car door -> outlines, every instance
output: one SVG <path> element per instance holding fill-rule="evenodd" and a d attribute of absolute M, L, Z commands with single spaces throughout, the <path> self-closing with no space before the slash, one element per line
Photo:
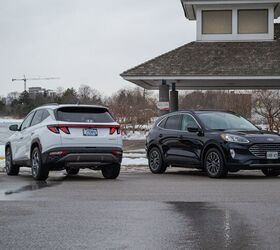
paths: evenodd
<path fill-rule="evenodd" d="M 28 138 L 30 136 L 28 128 L 30 127 L 31 122 L 34 115 L 34 111 L 27 116 L 21 125 L 20 130 L 18 134 L 17 141 L 14 142 L 14 146 L 13 144 L 12 147 L 14 151 L 14 160 L 17 161 L 24 161 L 29 159 L 26 157 L 27 147 L 26 142 L 27 144 Z"/>
<path fill-rule="evenodd" d="M 175 115 L 171 115 L 167 117 L 165 123 L 160 131 L 159 136 L 159 142 L 163 151 L 165 160 L 170 164 L 177 164 L 181 161 L 178 157 L 178 133 L 180 132 L 180 128 L 182 115 L 181 114 L 177 114 Z"/>
<path fill-rule="evenodd" d="M 181 126 L 181 130 L 178 135 L 178 147 L 177 151 L 180 158 L 184 164 L 197 165 L 201 164 L 200 163 L 200 156 L 203 146 L 203 139 L 202 141 L 203 136 L 202 132 L 198 132 L 198 130 L 201 130 L 201 126 L 199 124 L 191 114 L 184 114 L 182 118 Z M 187 130 L 189 129 L 194 131 L 195 132 L 191 132 Z"/>

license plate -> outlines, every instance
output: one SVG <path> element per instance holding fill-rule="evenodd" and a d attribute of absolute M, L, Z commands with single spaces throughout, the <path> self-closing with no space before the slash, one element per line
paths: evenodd
<path fill-rule="evenodd" d="M 89 129 L 84 129 L 83 131 L 83 135 L 86 136 L 98 136 L 98 133 L 97 129 L 93 128 L 87 128 Z"/>
<path fill-rule="evenodd" d="M 278 159 L 278 152 L 267 152 L 267 159 Z"/>

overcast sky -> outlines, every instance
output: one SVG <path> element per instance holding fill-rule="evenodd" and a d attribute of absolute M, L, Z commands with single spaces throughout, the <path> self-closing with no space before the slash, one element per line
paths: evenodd
<path fill-rule="evenodd" d="M 134 85 L 123 80 L 119 75 L 125 70 L 195 39 L 195 22 L 188 21 L 184 16 L 180 0 L 109 0 L 105 1 L 86 0 L 1 0 L 0 17 L 0 49 L 1 53 L 0 62 L 0 96 L 12 91 L 23 91 L 23 82 L 11 82 L 11 78 L 18 78 L 25 74 L 29 77 L 49 77 L 58 76 L 61 80 L 47 81 L 28 81 L 28 87 L 39 86 L 50 89 L 55 89 L 60 86 L 65 88 L 70 87 L 78 88 L 82 84 L 87 84 L 104 94 L 108 95 L 123 87 Z"/>

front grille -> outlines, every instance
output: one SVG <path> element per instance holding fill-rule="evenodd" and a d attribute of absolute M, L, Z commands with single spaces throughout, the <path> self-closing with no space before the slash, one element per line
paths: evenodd
<path fill-rule="evenodd" d="M 279 156 L 280 154 L 280 144 L 256 144 L 252 146 L 249 149 L 250 152 L 257 157 L 262 158 L 266 158 L 267 151 L 268 152 L 278 152 Z"/>

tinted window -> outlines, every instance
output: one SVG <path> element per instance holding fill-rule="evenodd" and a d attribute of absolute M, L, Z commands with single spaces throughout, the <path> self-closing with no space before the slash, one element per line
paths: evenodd
<path fill-rule="evenodd" d="M 103 123 L 114 122 L 114 120 L 106 108 L 98 108 L 78 107 L 66 107 L 64 108 L 58 109 L 57 114 L 57 120 L 61 121 L 72 122 L 94 123 Z"/>
<path fill-rule="evenodd" d="M 50 115 L 49 111 L 48 110 L 44 110 L 42 116 L 42 121 L 43 121 L 49 117 Z"/>
<path fill-rule="evenodd" d="M 184 131 L 187 131 L 188 128 L 197 128 L 199 127 L 197 123 L 193 117 L 189 115 L 184 115 L 182 121 L 182 128 L 180 128 Z"/>
<path fill-rule="evenodd" d="M 36 112 L 31 123 L 31 127 L 32 126 L 39 124 L 42 120 L 42 117 L 44 110 L 40 110 L 36 111 Z"/>
<path fill-rule="evenodd" d="M 163 128 L 165 127 L 166 119 L 166 118 L 162 120 L 158 125 L 158 127 Z"/>
<path fill-rule="evenodd" d="M 21 126 L 21 130 L 23 130 L 30 126 L 31 121 L 33 117 L 34 113 L 32 113 L 28 115 L 23 122 Z"/>
<path fill-rule="evenodd" d="M 173 115 L 175 116 L 171 116 L 167 118 L 165 126 L 166 129 L 179 130 L 180 125 L 180 121 L 181 117 L 180 115 Z"/>

